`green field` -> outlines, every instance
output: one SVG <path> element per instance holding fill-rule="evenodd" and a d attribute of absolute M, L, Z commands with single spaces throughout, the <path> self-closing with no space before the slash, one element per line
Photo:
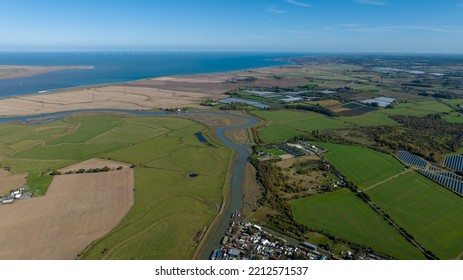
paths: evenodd
<path fill-rule="evenodd" d="M 448 99 L 443 101 L 449 104 L 454 106 L 458 106 L 462 104 L 463 104 L 463 99 Z"/>
<path fill-rule="evenodd" d="M 375 187 L 366 192 L 374 202 L 390 215 L 393 220 L 399 225 L 404 228 L 421 244 L 442 259 L 450 259 L 461 258 L 463 254 L 463 199 L 457 195 L 436 184 L 415 172 L 409 172 Z"/>
<path fill-rule="evenodd" d="M 450 112 L 452 109 L 445 105 L 439 102 L 435 101 L 417 101 L 415 102 L 400 103 L 396 105 L 395 104 L 393 109 L 389 109 L 382 111 L 386 114 L 391 115 L 405 115 L 422 116 L 435 113 Z"/>
<path fill-rule="evenodd" d="M 461 113 L 453 112 L 443 116 L 442 118 L 449 122 L 456 123 L 463 123 L 463 115 Z"/>
<path fill-rule="evenodd" d="M 338 119 L 324 116 L 324 115 L 312 112 L 302 112 L 294 111 L 281 110 L 277 111 L 258 111 L 252 112 L 259 117 L 268 121 L 269 125 L 259 130 L 259 135 L 262 141 L 266 143 L 279 142 L 285 141 L 300 135 L 310 133 L 317 129 L 321 131 L 325 129 L 346 126 L 349 125 Z"/>
<path fill-rule="evenodd" d="M 349 180 L 353 181 L 360 189 L 364 189 L 389 178 L 401 172 L 404 167 L 395 159 L 389 155 L 378 152 L 368 148 L 357 146 L 345 145 L 326 143 L 313 143 L 316 145 L 329 151 L 323 155 L 327 160 Z"/>
<path fill-rule="evenodd" d="M 349 117 L 342 117 L 342 120 L 346 122 L 362 126 L 368 126 L 389 125 L 397 125 L 397 123 L 393 120 L 389 118 L 387 114 L 384 114 L 383 110 L 379 110 L 381 111 L 376 111 L 367 113 L 362 115 Z"/>
<path fill-rule="evenodd" d="M 0 132 L 4 132 L 0 138 L 1 143 L 0 154 L 3 167 L 10 167 L 14 173 L 29 172 L 28 183 L 33 190 L 41 194 L 45 193 L 52 178 L 49 174 L 52 170 L 94 157 L 99 157 L 132 163 L 135 167 L 135 204 L 122 221 L 110 234 L 99 240 L 80 257 L 86 259 L 191 259 L 195 250 L 195 237 L 213 220 L 222 201 L 231 152 L 228 148 L 217 144 L 207 145 L 200 142 L 193 134 L 208 131 L 204 126 L 185 119 L 158 117 L 127 117 L 103 115 L 70 117 L 65 120 L 41 125 L 20 125 L 6 124 L 0 125 Z M 193 178 L 188 177 L 187 173 L 196 173 L 200 175 Z"/>
<path fill-rule="evenodd" d="M 346 188 L 337 192 L 327 193 L 296 200 L 291 202 L 294 216 L 298 222 L 314 228 L 369 247 L 399 259 L 422 259 L 425 257 L 415 248 L 391 226 L 376 213 L 365 203 L 353 193 Z"/>

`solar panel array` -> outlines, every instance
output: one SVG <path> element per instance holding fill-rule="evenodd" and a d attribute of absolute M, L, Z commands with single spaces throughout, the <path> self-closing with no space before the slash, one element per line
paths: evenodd
<path fill-rule="evenodd" d="M 463 177 L 455 175 L 455 174 L 447 172 L 431 172 L 427 170 L 421 169 L 417 171 L 423 174 L 427 177 L 440 184 L 458 193 L 463 194 Z"/>
<path fill-rule="evenodd" d="M 460 176 L 450 172 L 439 172 L 439 174 L 440 174 L 447 177 L 457 180 L 463 180 L 463 177 Z"/>
<path fill-rule="evenodd" d="M 449 156 L 445 158 L 444 162 L 444 166 L 457 171 L 463 171 L 463 156 L 459 155 L 454 155 L 456 156 Z"/>
<path fill-rule="evenodd" d="M 430 165 L 429 168 L 429 170 L 434 171 L 439 171 L 442 170 L 438 167 L 437 167 Z"/>
<path fill-rule="evenodd" d="M 402 161 L 408 165 L 413 166 L 420 167 L 424 168 L 428 163 L 427 161 L 418 156 L 417 156 L 405 151 L 399 151 L 397 157 Z"/>

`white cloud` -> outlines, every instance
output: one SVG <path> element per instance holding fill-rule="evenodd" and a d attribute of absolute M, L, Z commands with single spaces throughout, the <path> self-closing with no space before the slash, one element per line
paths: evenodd
<path fill-rule="evenodd" d="M 312 7 L 312 5 L 305 3 L 292 0 L 284 0 L 287 2 L 291 4 L 299 6 L 308 8 Z"/>
<path fill-rule="evenodd" d="M 383 1 L 379 0 L 354 0 L 354 3 L 361 4 L 372 5 L 383 6 L 387 4 Z"/>
<path fill-rule="evenodd" d="M 268 6 L 267 7 L 267 11 L 272 13 L 281 14 L 286 13 L 286 11 L 280 9 L 276 6 L 272 5 Z"/>

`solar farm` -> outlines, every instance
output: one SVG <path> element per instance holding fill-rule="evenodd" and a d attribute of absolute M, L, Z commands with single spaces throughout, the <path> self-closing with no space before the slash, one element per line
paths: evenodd
<path fill-rule="evenodd" d="M 459 155 L 455 155 L 453 156 L 447 156 L 444 161 L 444 166 L 450 169 L 457 171 L 463 171 L 463 156 Z"/>
<path fill-rule="evenodd" d="M 405 151 L 398 151 L 397 157 L 403 162 L 409 166 L 414 167 L 418 170 L 417 171 L 427 177 L 441 185 L 444 186 L 453 191 L 460 194 L 463 194 L 463 177 L 450 172 L 443 171 L 439 168 L 432 165 L 422 158 Z M 444 166 L 451 169 L 459 171 L 458 167 L 459 168 L 463 168 L 463 156 L 452 156 L 446 157 L 444 162 Z"/>
<path fill-rule="evenodd" d="M 418 173 L 419 172 L 427 177 L 440 184 L 460 194 L 463 194 L 463 177 L 447 172 L 433 172 L 426 170 L 422 169 L 418 169 Z"/>
<path fill-rule="evenodd" d="M 420 157 L 412 154 L 408 152 L 404 151 L 399 151 L 397 155 L 397 156 L 401 161 L 410 166 L 421 168 L 425 168 L 428 164 L 428 162 Z"/>

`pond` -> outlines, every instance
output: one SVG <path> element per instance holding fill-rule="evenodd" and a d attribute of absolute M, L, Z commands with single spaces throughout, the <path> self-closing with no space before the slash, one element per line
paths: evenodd
<path fill-rule="evenodd" d="M 210 144 L 206 139 L 202 133 L 203 132 L 199 132 L 194 134 L 197 139 L 202 143 L 204 143 L 210 145 Z"/>

